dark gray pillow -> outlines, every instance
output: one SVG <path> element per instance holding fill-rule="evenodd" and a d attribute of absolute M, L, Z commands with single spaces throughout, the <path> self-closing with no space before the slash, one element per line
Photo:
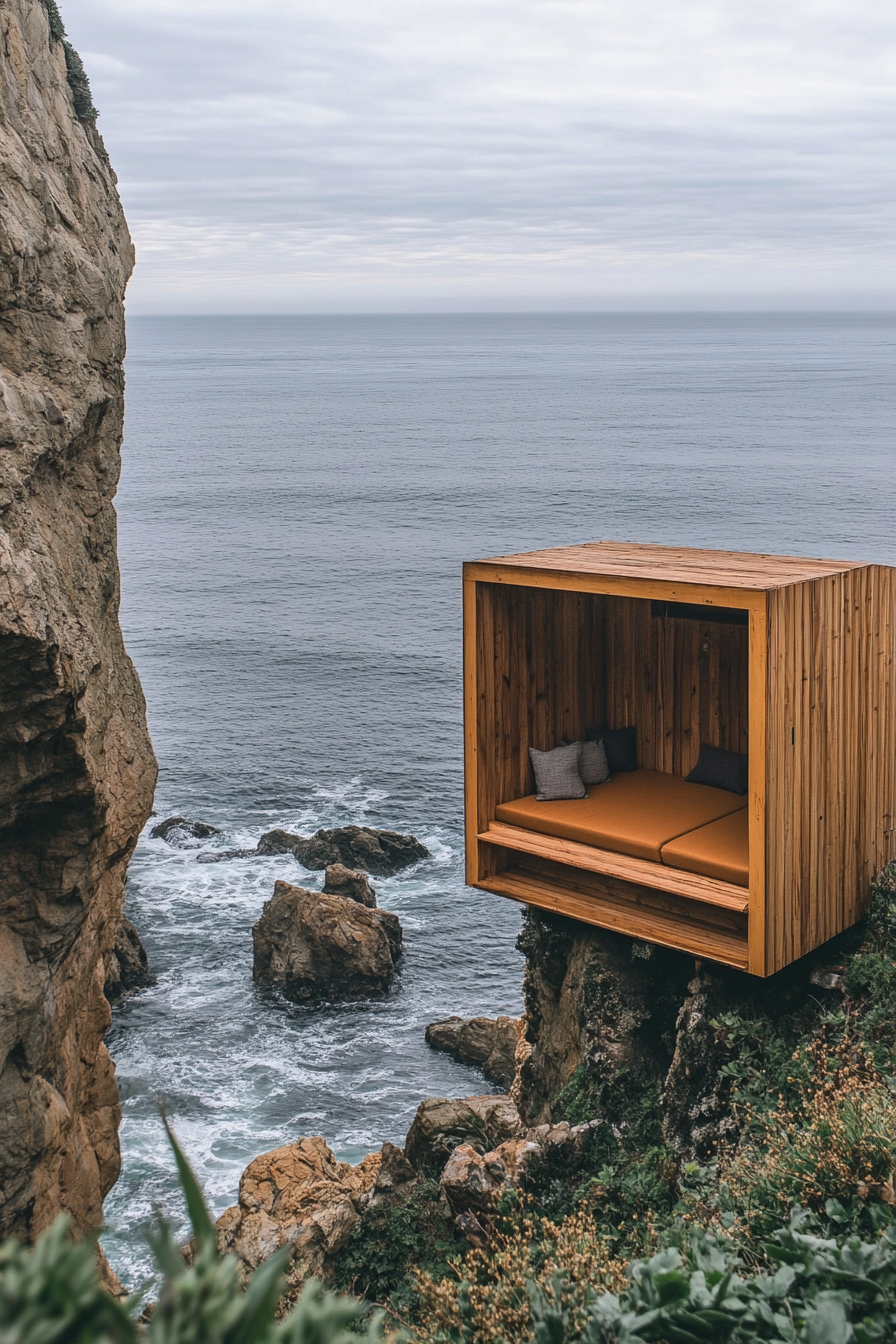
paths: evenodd
<path fill-rule="evenodd" d="M 618 729 L 590 729 L 586 735 L 586 739 L 596 741 L 602 740 L 606 751 L 608 764 L 611 773 L 628 772 L 637 770 L 637 730 L 633 725 Z"/>
<path fill-rule="evenodd" d="M 688 782 L 700 783 L 732 792 L 739 795 L 745 795 L 748 790 L 748 758 L 746 754 L 727 751 L 702 742 L 697 763 L 686 778 Z"/>
<path fill-rule="evenodd" d="M 542 801 L 579 798 L 585 797 L 586 790 L 578 771 L 578 765 L 581 742 L 575 742 L 567 745 L 560 746 L 551 751 L 540 751 L 530 747 L 529 753 L 535 775 L 537 800 Z"/>
<path fill-rule="evenodd" d="M 610 779 L 610 773 L 606 751 L 603 741 L 586 741 L 581 742 L 578 770 L 582 781 L 586 786 L 604 783 Z"/>

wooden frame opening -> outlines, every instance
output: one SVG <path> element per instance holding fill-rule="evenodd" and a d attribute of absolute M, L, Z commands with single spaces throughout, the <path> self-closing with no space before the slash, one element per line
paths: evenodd
<path fill-rule="evenodd" d="M 860 917 L 862 876 L 894 851 L 893 834 L 886 826 L 896 786 L 896 733 L 892 688 L 893 572 L 876 567 L 601 543 L 465 565 L 466 878 L 470 885 L 766 976 Z M 549 750 L 562 740 L 577 741 L 592 727 L 637 729 L 638 768 L 684 778 L 696 762 L 701 743 L 748 754 L 749 883 L 745 886 L 499 821 L 496 808 L 533 792 L 528 747 Z M 805 843 L 779 821 L 793 812 L 792 787 L 804 790 L 796 810 L 811 813 L 813 787 L 826 808 L 830 782 L 799 773 L 797 784 L 786 776 L 797 755 L 797 715 L 781 708 L 803 683 L 820 644 L 826 649 L 824 677 L 840 679 L 835 660 L 850 656 L 844 634 L 854 577 L 872 570 L 888 576 L 878 593 L 876 631 L 861 634 L 883 650 L 890 637 L 889 678 L 878 676 L 872 692 L 875 731 L 892 740 L 894 765 L 884 772 L 871 807 L 885 810 L 867 829 L 867 852 L 858 865 L 845 853 L 847 897 L 813 899 L 806 889 L 813 861 L 788 874 L 787 842 Z M 826 589 L 833 602 L 827 625 L 807 607 L 810 644 L 785 649 L 795 632 L 786 625 L 778 588 Z M 800 741 L 816 744 L 837 736 L 828 711 L 826 724 L 799 722 Z M 856 778 L 855 811 L 868 813 L 866 780 Z M 817 852 L 832 829 L 815 826 Z"/>

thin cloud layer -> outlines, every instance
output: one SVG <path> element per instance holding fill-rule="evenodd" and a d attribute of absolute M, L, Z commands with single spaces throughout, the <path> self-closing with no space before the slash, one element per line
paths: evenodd
<path fill-rule="evenodd" d="M 742 5 L 731 0 L 632 1 L 582 0 L 350 0 L 241 4 L 200 0 L 66 0 L 63 17 L 87 68 L 138 251 L 138 269 L 130 291 L 130 311 L 321 311 L 329 309 L 594 305 L 664 301 L 889 303 L 895 297 L 893 153 L 896 10 L 877 0 Z"/>

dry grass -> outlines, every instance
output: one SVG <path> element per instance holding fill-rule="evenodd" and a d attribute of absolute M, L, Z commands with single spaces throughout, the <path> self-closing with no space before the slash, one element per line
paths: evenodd
<path fill-rule="evenodd" d="M 421 1272 L 415 1276 L 427 1324 L 415 1335 L 420 1344 L 435 1343 L 446 1334 L 459 1332 L 464 1319 L 475 1322 L 470 1344 L 511 1344 L 531 1336 L 532 1322 L 526 1283 L 547 1287 L 555 1274 L 562 1276 L 564 1301 L 576 1318 L 581 1311 L 580 1329 L 584 1327 L 584 1308 L 589 1289 L 618 1291 L 626 1284 L 625 1263 L 612 1255 L 609 1242 L 596 1233 L 592 1212 L 582 1209 L 559 1223 L 537 1220 L 525 1214 L 510 1232 L 493 1234 L 492 1244 L 485 1250 L 471 1250 L 457 1268 L 458 1279 L 436 1281 Z"/>
<path fill-rule="evenodd" d="M 787 1079 L 795 1099 L 787 1103 L 781 1095 L 774 1111 L 757 1113 L 746 1108 L 747 1134 L 723 1171 L 732 1197 L 756 1232 L 768 1217 L 776 1222 L 785 1219 L 795 1203 L 820 1211 L 831 1198 L 845 1203 L 857 1196 L 894 1202 L 893 1178 L 896 1167 L 896 1113 L 892 1080 L 886 1080 L 862 1046 L 848 1039 L 830 1045 L 823 1035 L 809 1050 L 810 1077 Z"/>

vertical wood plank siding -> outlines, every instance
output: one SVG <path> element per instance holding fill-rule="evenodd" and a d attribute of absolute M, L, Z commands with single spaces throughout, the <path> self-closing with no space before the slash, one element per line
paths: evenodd
<path fill-rule="evenodd" d="M 785 966 L 856 922 L 865 912 L 869 884 L 875 874 L 896 852 L 892 815 L 896 780 L 896 725 L 894 721 L 893 570 L 870 566 L 770 592 L 770 703 L 767 757 L 767 888 L 766 975 Z"/>

